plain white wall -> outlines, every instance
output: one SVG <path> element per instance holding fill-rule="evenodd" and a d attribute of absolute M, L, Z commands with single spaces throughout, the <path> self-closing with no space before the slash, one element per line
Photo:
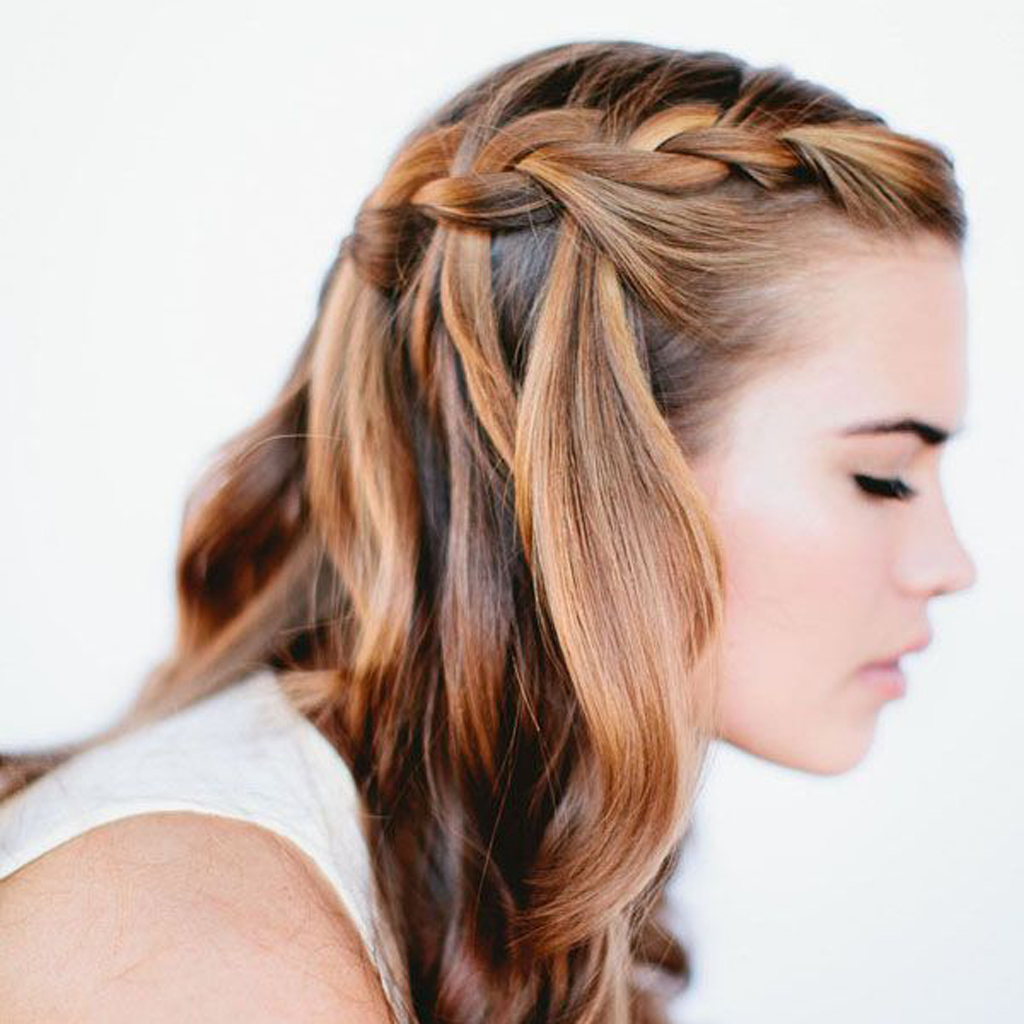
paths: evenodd
<path fill-rule="evenodd" d="M 673 892 L 681 925 L 695 950 L 695 988 L 676 1008 L 698 1024 L 952 1024 L 1020 1021 L 1024 987 L 1018 962 L 1024 945 L 1021 583 L 1024 560 L 1020 403 L 1023 363 L 1019 318 L 1021 21 L 1012 7 L 975 1 L 949 19 L 927 4 L 734 1 L 720 5 L 632 3 L 598 10 L 592 2 L 379 6 L 353 14 L 342 3 L 203 0 L 161 5 L 96 0 L 88 5 L 40 0 L 8 11 L 0 41 L 0 424 L 2 428 L 0 746 L 24 748 L 82 735 L 106 723 L 127 703 L 140 677 L 171 642 L 173 559 L 184 496 L 213 447 L 264 409 L 278 388 L 313 316 L 317 291 L 335 247 L 405 131 L 471 77 L 529 49 L 574 39 L 627 38 L 691 49 L 726 49 L 756 64 L 784 64 L 883 114 L 893 126 L 940 141 L 954 155 L 970 213 L 971 392 L 967 433 L 946 455 L 945 478 L 955 520 L 979 567 L 979 585 L 932 608 L 935 644 L 911 663 L 909 696 L 884 708 L 874 748 L 859 769 L 838 778 L 808 777 L 717 746 L 695 834 Z"/>

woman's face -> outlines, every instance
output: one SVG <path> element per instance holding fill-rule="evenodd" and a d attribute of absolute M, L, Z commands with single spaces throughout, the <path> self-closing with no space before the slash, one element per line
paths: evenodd
<path fill-rule="evenodd" d="M 966 308 L 961 263 L 953 248 L 929 238 L 886 253 L 848 253 L 823 262 L 814 272 L 814 303 L 795 328 L 809 348 L 788 365 L 768 372 L 740 391 L 727 416 L 723 444 L 693 466 L 723 543 L 727 579 L 721 738 L 757 756 L 805 771 L 833 775 L 855 766 L 869 749 L 879 711 L 892 696 L 860 672 L 867 663 L 886 661 L 929 638 L 929 599 L 971 586 L 976 567 L 955 534 L 940 482 L 941 444 L 927 444 L 912 432 L 847 433 L 869 422 L 918 420 L 953 434 L 963 425 L 966 385 Z M 909 500 L 874 496 L 860 488 L 853 476 L 902 481 L 916 492 Z"/>

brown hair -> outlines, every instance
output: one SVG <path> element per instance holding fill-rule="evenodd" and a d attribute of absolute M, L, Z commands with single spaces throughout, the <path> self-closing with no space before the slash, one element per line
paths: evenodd
<path fill-rule="evenodd" d="M 369 815 L 376 880 L 419 1022 L 664 1022 L 665 980 L 687 987 L 691 960 L 663 919 L 665 884 L 677 865 L 717 717 L 717 641 L 722 615 L 722 555 L 690 466 L 713 447 L 725 403 L 743 381 L 793 349 L 784 325 L 807 291 L 804 277 L 827 246 L 932 233 L 960 248 L 966 224 L 950 158 L 935 146 L 889 129 L 881 118 L 779 67 L 759 71 L 724 53 L 679 51 L 628 41 L 551 46 L 505 64 L 468 86 L 408 137 L 359 213 L 323 283 L 315 322 L 273 408 L 224 446 L 186 506 L 177 569 L 179 628 L 173 652 L 150 673 L 127 717 L 100 737 L 41 756 L 4 758 L 10 793 L 78 750 L 195 702 L 262 666 L 276 669 L 289 697 L 349 763 Z"/>

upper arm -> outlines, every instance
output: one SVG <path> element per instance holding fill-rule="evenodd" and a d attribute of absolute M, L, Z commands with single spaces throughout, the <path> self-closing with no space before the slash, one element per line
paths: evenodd
<path fill-rule="evenodd" d="M 186 1022 L 312 1022 L 345 1020 L 354 1024 L 389 1024 L 391 1019 L 380 982 L 356 929 L 324 878 L 297 847 L 261 827 L 213 815 L 164 811 L 122 819 L 79 836 L 18 871 L 0 886 L 0 1003 L 10 1024 L 100 1024 Z"/>

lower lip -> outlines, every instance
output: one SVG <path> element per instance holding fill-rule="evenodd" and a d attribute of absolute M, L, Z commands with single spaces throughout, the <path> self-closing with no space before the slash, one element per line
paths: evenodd
<path fill-rule="evenodd" d="M 898 663 L 894 662 L 883 665 L 869 665 L 860 670 L 859 677 L 862 681 L 887 697 L 893 699 L 905 697 L 907 688 L 906 679 Z"/>

